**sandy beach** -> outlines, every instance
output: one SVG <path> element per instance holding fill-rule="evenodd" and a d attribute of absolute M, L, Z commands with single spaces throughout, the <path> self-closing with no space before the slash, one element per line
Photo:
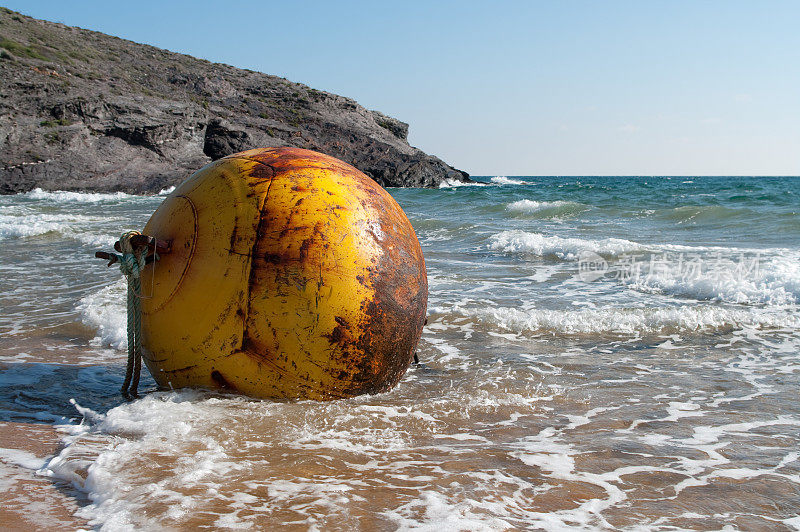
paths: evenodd
<path fill-rule="evenodd" d="M 38 475 L 32 467 L 59 452 L 61 434 L 50 425 L 26 423 L 2 422 L 0 426 L 0 470 L 2 474 L 0 497 L 0 521 L 4 530 L 62 530 L 88 528 L 88 523 L 73 515 L 85 498 L 67 483 Z"/>

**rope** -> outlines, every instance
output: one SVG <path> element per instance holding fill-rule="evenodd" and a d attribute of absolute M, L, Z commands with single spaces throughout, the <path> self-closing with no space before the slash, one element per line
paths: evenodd
<path fill-rule="evenodd" d="M 122 256 L 116 256 L 120 263 L 120 270 L 127 279 L 127 322 L 128 356 L 125 378 L 121 390 L 122 395 L 127 398 L 136 397 L 141 370 L 141 306 L 140 301 L 142 297 L 140 275 L 145 266 L 148 247 L 143 247 L 137 256 L 130 241 L 131 237 L 141 234 L 137 231 L 131 231 L 122 235 L 119 241 Z"/>

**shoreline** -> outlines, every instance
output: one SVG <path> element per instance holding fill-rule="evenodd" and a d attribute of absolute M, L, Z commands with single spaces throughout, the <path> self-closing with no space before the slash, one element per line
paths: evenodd
<path fill-rule="evenodd" d="M 74 515 L 80 508 L 90 503 L 85 495 L 66 481 L 38 475 L 36 470 L 63 449 L 62 441 L 64 434 L 51 422 L 13 421 L 13 415 L 6 414 L 0 421 L 0 521 L 2 530 L 89 530 L 93 528 L 88 521 Z M 0 363 L 0 371 L 19 365 L 55 365 L 73 368 L 92 367 L 86 360 L 86 353 L 93 351 L 89 345 L 51 333 L 23 338 L 12 336 L 0 340 Z"/>
<path fill-rule="evenodd" d="M 28 461 L 26 454 L 43 462 L 59 452 L 61 448 L 61 435 L 53 425 L 3 421 L 0 425 L 0 469 L 3 473 L 4 480 L 0 486 L 4 487 L 0 494 L 0 522 L 4 530 L 75 530 L 92 528 L 87 521 L 75 516 L 75 512 L 83 505 L 89 502 L 80 492 L 66 482 L 37 475 L 34 469 L 22 466 L 19 462 Z M 20 453 L 16 460 L 8 455 Z"/>

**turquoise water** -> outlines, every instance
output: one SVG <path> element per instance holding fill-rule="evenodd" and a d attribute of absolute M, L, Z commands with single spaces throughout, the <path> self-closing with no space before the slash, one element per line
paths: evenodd
<path fill-rule="evenodd" d="M 273 403 L 192 391 L 160 392 L 149 378 L 143 384 L 149 395 L 126 404 L 117 395 L 124 367 L 124 288 L 117 271 L 90 257 L 96 249 L 107 249 L 123 230 L 141 228 L 163 198 L 37 191 L 0 198 L 0 422 L 58 426 L 66 446 L 55 455 L 12 460 L 13 450 L 0 451 L 0 463 L 9 477 L 36 469 L 41 480 L 74 490 L 78 518 L 107 529 L 225 527 L 388 530 L 416 528 L 454 530 L 543 529 L 751 529 L 800 530 L 800 320 L 800 177 L 509 177 L 495 176 L 476 185 L 390 191 L 409 216 L 423 246 L 430 284 L 428 320 L 419 348 L 420 363 L 389 393 L 330 403 Z"/>
<path fill-rule="evenodd" d="M 643 241 L 740 247 L 796 247 L 800 241 L 800 178 L 771 177 L 516 177 L 499 181 L 520 183 L 479 187 L 463 187 L 440 190 L 401 189 L 392 192 L 405 208 L 431 221 L 446 219 L 452 223 L 462 223 L 489 231 L 513 228 L 526 230 L 560 232 L 563 236 L 591 237 L 599 235 Z M 509 208 L 516 201 L 531 201 L 545 203 L 540 206 Z"/>

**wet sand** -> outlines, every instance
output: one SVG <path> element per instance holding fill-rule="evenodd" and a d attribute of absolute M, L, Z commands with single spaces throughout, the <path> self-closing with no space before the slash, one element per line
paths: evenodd
<path fill-rule="evenodd" d="M 52 425 L 8 422 L 0 422 L 0 469 L 3 479 L 0 483 L 0 527 L 5 530 L 60 530 L 89 528 L 88 522 L 73 516 L 80 505 L 86 502 L 82 494 L 65 482 L 37 475 L 34 469 L 23 465 L 33 465 L 34 457 L 41 460 L 51 457 L 61 450 L 61 435 Z"/>
<path fill-rule="evenodd" d="M 74 530 L 91 528 L 87 521 L 74 515 L 79 508 L 89 502 L 85 495 L 63 480 L 37 474 L 38 467 L 63 449 L 62 439 L 65 435 L 50 422 L 35 423 L 12 421 L 6 418 L 0 425 L 0 527 L 4 530 Z M 43 331 L 26 338 L 0 339 L 0 357 L 7 361 L 14 360 L 18 362 L 0 362 L 0 371 L 21 365 L 58 364 L 66 368 L 77 368 L 87 365 L 87 346 L 85 340 L 80 340 L 49 332 Z"/>

